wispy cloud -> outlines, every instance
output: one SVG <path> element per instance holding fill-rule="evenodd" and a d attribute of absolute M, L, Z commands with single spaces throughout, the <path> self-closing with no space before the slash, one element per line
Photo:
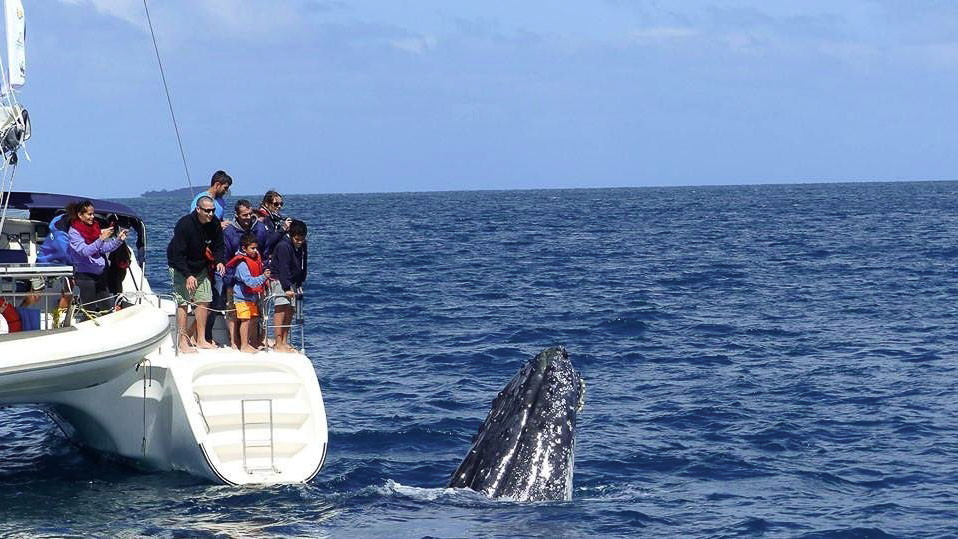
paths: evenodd
<path fill-rule="evenodd" d="M 455 41 L 464 49 L 496 53 L 535 46 L 556 51 L 592 49 L 598 51 L 624 40 L 632 47 L 682 50 L 698 61 L 709 56 L 729 54 L 752 58 L 773 57 L 832 59 L 849 65 L 872 66 L 896 60 L 914 62 L 934 68 L 958 65 L 953 52 L 958 41 L 958 4 L 947 2 L 914 3 L 903 0 L 850 0 L 838 3 L 821 0 L 771 3 L 746 0 L 723 2 L 708 0 L 671 3 L 642 0 L 605 0 L 594 13 L 596 24 L 570 24 L 563 18 L 530 17 L 535 7 L 516 9 L 512 17 L 494 7 L 457 10 L 438 0 L 425 0 L 406 10 L 388 10 L 367 1 L 317 0 L 149 0 L 154 21 L 167 44 L 213 38 L 222 41 L 284 43 L 291 40 L 314 41 L 399 50 L 420 56 Z M 58 0 L 64 4 L 86 8 L 147 30 L 142 0 Z M 600 29 L 600 22 L 608 25 L 607 32 Z"/>
<path fill-rule="evenodd" d="M 394 48 L 415 54 L 422 54 L 435 47 L 437 42 L 436 39 L 428 36 L 416 36 L 414 37 L 410 37 L 392 40 L 389 44 Z"/>
<path fill-rule="evenodd" d="M 219 29 L 228 32 L 250 32 L 258 34 L 296 27 L 303 21 L 298 3 L 286 1 L 266 0 L 195 0 L 197 6 L 203 13 L 208 21 L 221 25 Z"/>
<path fill-rule="evenodd" d="M 334 11 L 338 4 L 333 2 L 294 0 L 168 0 L 163 2 L 152 1 L 148 3 L 152 17 L 165 22 L 173 29 L 216 34 L 229 34 L 241 38 L 245 36 L 258 36 L 266 33 L 293 28 L 303 23 L 306 15 Z M 106 15 L 115 17 L 140 28 L 147 29 L 143 0 L 59 0 L 64 3 L 89 8 Z"/>
<path fill-rule="evenodd" d="M 145 25 L 144 12 L 142 1 L 132 0 L 59 0 L 62 2 L 68 4 L 89 7 L 101 13 L 119 18 L 134 25 L 139 26 Z"/>
<path fill-rule="evenodd" d="M 631 33 L 631 37 L 636 40 L 642 42 L 653 42 L 657 43 L 668 42 L 689 38 L 698 35 L 699 31 L 694 28 L 677 26 L 656 26 L 636 30 Z"/>

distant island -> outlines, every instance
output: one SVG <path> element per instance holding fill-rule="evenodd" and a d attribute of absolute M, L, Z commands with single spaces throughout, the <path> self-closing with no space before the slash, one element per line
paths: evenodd
<path fill-rule="evenodd" d="M 193 194 L 192 194 L 204 189 L 195 187 L 191 190 L 190 186 L 171 190 L 150 190 L 143 193 L 140 197 L 163 198 L 170 198 L 175 197 L 182 198 L 187 197 L 192 198 Z"/>

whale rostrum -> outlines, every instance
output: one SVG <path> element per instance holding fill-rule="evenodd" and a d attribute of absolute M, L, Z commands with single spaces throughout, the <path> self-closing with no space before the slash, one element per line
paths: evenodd
<path fill-rule="evenodd" d="M 571 500 L 572 494 L 576 419 L 584 404 L 585 387 L 580 375 L 573 367 L 566 348 L 551 346 L 525 363 L 493 401 L 491 410 L 473 440 L 471 449 L 450 479 L 448 487 L 469 488 L 491 497 L 506 497 L 520 501 Z"/>

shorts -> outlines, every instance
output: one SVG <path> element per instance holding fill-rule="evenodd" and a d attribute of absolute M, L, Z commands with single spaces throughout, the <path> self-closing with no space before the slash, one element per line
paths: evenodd
<path fill-rule="evenodd" d="M 288 305 L 295 307 L 296 302 L 295 298 L 290 298 L 286 296 L 281 284 L 278 280 L 271 280 L 270 285 L 269 294 L 275 296 L 274 305 L 278 307 Z"/>
<path fill-rule="evenodd" d="M 197 288 L 191 296 L 186 287 L 186 277 L 172 268 L 169 268 L 173 284 L 174 298 L 178 306 L 187 304 L 191 302 L 198 303 L 210 303 L 212 300 L 212 287 L 207 272 L 204 271 L 199 274 L 193 275 L 197 281 Z"/>
<path fill-rule="evenodd" d="M 255 301 L 235 301 L 235 310 L 237 319 L 242 320 L 248 320 L 259 316 L 259 309 Z"/>

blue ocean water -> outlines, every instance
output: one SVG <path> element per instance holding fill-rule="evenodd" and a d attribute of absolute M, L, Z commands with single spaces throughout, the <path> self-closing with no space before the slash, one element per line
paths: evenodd
<path fill-rule="evenodd" d="M 813 185 L 287 196 L 287 213 L 309 222 L 312 265 L 307 288 L 307 348 L 323 388 L 330 427 L 329 460 L 310 485 L 246 488 L 209 485 L 182 474 L 144 474 L 73 447 L 40 411 L 0 409 L 0 532 L 5 535 L 416 536 L 626 536 L 946 537 L 958 534 L 958 419 L 956 399 L 956 283 L 958 183 L 870 183 Z M 589 392 L 577 431 L 575 488 L 572 502 L 519 504 L 441 488 L 460 461 L 496 393 L 526 359 L 553 343 L 567 346 Z M 128 201 L 150 219 L 148 269 L 155 288 L 165 288 L 165 245 L 184 200 L 139 199 Z"/>

